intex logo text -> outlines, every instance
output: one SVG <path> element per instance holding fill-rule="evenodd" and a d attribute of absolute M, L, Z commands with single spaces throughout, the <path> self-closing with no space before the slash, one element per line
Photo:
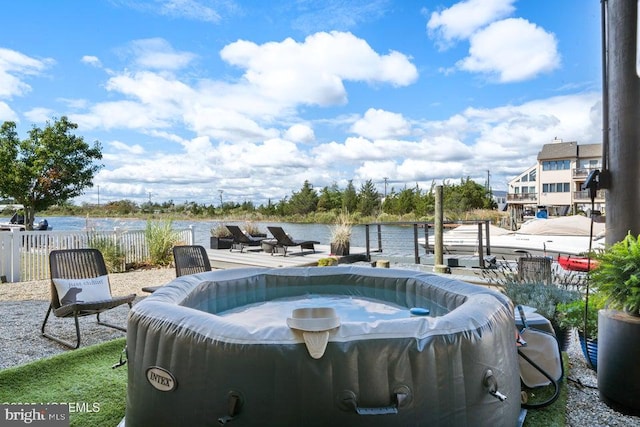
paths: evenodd
<path fill-rule="evenodd" d="M 161 391 L 172 391 L 176 388 L 177 384 L 175 379 L 173 375 L 168 371 L 162 368 L 158 367 L 150 367 L 146 372 L 146 376 L 149 383 L 155 388 Z"/>

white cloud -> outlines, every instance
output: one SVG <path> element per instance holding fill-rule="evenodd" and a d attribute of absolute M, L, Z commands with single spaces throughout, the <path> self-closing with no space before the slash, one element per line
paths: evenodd
<path fill-rule="evenodd" d="M 160 0 L 159 14 L 165 15 L 179 17 L 207 22 L 218 23 L 221 19 L 220 14 L 214 9 L 203 4 L 203 2 L 194 0 Z"/>
<path fill-rule="evenodd" d="M 5 121 L 12 121 L 16 122 L 18 121 L 18 117 L 16 113 L 9 107 L 9 105 L 4 102 L 0 101 L 0 121 L 4 122 Z"/>
<path fill-rule="evenodd" d="M 300 142 L 307 143 L 311 142 L 315 140 L 315 136 L 314 132 L 312 128 L 304 124 L 294 124 L 288 129 L 286 131 L 284 135 L 285 138 L 295 142 Z"/>
<path fill-rule="evenodd" d="M 25 82 L 25 77 L 40 74 L 55 62 L 49 58 L 39 60 L 16 51 L 4 48 L 0 48 L 0 99 L 5 98 L 10 98 L 14 96 L 22 96 L 30 91 L 31 87 Z"/>
<path fill-rule="evenodd" d="M 81 58 L 81 62 L 98 68 L 102 66 L 100 59 L 98 57 L 89 55 L 86 55 Z"/>
<path fill-rule="evenodd" d="M 387 83 L 397 86 L 405 86 L 414 82 L 418 76 L 417 69 L 405 55 L 393 51 L 386 55 L 379 55 L 366 42 L 350 33 L 333 32 L 329 33 L 320 32 L 307 37 L 304 42 L 299 43 L 290 38 L 280 42 L 271 42 L 260 45 L 242 40 L 229 44 L 222 49 L 221 56 L 228 63 L 245 69 L 244 80 L 266 98 L 275 99 L 293 104 L 313 104 L 324 106 L 346 103 L 347 95 L 343 84 L 345 80 L 373 83 Z"/>
<path fill-rule="evenodd" d="M 457 40 L 466 39 L 479 29 L 492 22 L 506 17 L 510 15 L 514 12 L 515 8 L 513 4 L 517 0 L 467 0 L 455 4 L 451 7 L 440 12 L 436 12 L 432 13 L 427 24 L 428 33 L 432 37 L 437 39 L 437 42 L 443 50 Z"/>
<path fill-rule="evenodd" d="M 222 13 L 233 13 L 237 7 L 233 1 L 226 1 L 216 2 L 216 8 L 209 5 L 210 1 L 188 0 L 154 0 L 146 2 L 141 1 L 121 0 L 110 0 L 111 3 L 117 4 L 144 12 L 149 13 L 166 16 L 178 19 L 185 19 L 204 22 L 208 22 L 216 24 L 220 22 L 222 18 Z"/>
<path fill-rule="evenodd" d="M 46 108 L 34 108 L 24 113 L 25 117 L 32 123 L 44 123 L 51 120 L 55 114 L 54 110 Z"/>
<path fill-rule="evenodd" d="M 401 114 L 389 112 L 383 110 L 370 108 L 366 112 L 364 117 L 354 123 L 350 130 L 355 133 L 366 138 L 375 139 L 391 138 L 405 136 L 410 133 L 410 124 L 403 118 Z"/>
<path fill-rule="evenodd" d="M 107 144 L 115 151 L 118 156 L 135 155 L 140 155 L 145 152 L 144 148 L 138 144 L 129 145 L 120 141 L 112 141 Z"/>
<path fill-rule="evenodd" d="M 501 83 L 513 82 L 531 79 L 542 73 L 552 71 L 560 66 L 560 57 L 557 47 L 557 41 L 554 35 L 524 19 L 518 18 L 512 18 L 493 23 L 473 35 L 470 41 L 469 56 L 458 62 L 458 67 L 466 71 L 496 75 Z"/>
<path fill-rule="evenodd" d="M 171 45 L 165 40 L 161 38 L 151 38 L 132 41 L 125 50 L 130 54 L 134 56 L 134 60 L 137 66 L 144 68 L 148 68 L 160 70 L 176 70 L 181 69 L 187 66 L 196 58 L 195 54 L 188 52 L 181 52 L 175 51 Z"/>

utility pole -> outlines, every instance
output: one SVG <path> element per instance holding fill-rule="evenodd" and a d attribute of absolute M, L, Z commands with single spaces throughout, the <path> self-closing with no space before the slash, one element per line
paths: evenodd
<path fill-rule="evenodd" d="M 389 178 L 388 177 L 385 177 L 383 178 L 384 182 L 384 196 L 386 199 L 387 193 L 387 182 Z"/>
<path fill-rule="evenodd" d="M 223 199 L 222 194 L 223 196 L 223 190 L 217 190 L 219 191 L 220 201 L 220 205 L 221 209 L 223 205 Z"/>

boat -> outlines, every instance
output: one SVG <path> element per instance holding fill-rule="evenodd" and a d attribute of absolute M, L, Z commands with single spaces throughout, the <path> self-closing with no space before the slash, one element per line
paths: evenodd
<path fill-rule="evenodd" d="M 24 224 L 24 217 L 16 211 L 7 223 L 0 223 L 0 231 L 25 231 L 26 227 Z M 53 229 L 49 225 L 47 220 L 43 219 L 36 223 L 34 221 L 33 230 L 36 231 L 43 231 Z"/>
<path fill-rule="evenodd" d="M 565 270 L 572 271 L 587 272 L 594 269 L 598 266 L 598 261 L 588 257 L 566 255 L 558 255 L 557 260 L 558 264 Z"/>
<path fill-rule="evenodd" d="M 512 231 L 492 225 L 489 226 L 489 249 L 491 255 L 513 260 L 523 256 L 555 256 L 560 255 L 583 256 L 591 250 L 604 249 L 604 223 L 593 223 L 593 237 L 591 237 L 591 220 L 581 215 L 574 216 L 554 217 L 545 219 L 537 218 L 526 221 L 518 231 Z M 464 224 L 443 233 L 443 251 L 448 254 L 463 255 L 478 255 L 478 224 Z M 482 226 L 483 236 L 483 246 L 486 252 L 487 246 L 485 226 Z M 433 248 L 435 237 L 431 235 L 429 239 L 429 247 Z M 424 237 L 419 242 L 424 246 Z"/>

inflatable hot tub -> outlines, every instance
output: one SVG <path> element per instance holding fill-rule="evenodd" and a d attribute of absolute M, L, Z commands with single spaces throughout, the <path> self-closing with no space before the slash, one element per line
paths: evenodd
<path fill-rule="evenodd" d="M 179 277 L 133 307 L 127 324 L 128 382 L 125 427 L 221 425 L 231 421 L 234 426 L 516 426 L 520 409 L 520 384 L 512 303 L 496 291 L 432 274 L 406 270 L 347 266 L 273 269 L 232 269 Z"/>

